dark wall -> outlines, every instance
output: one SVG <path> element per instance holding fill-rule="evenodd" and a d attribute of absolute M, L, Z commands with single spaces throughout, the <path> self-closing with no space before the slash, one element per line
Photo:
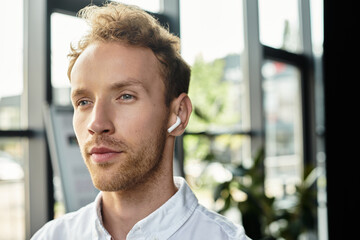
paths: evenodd
<path fill-rule="evenodd" d="M 360 68 L 359 63 L 359 39 L 357 36 L 360 29 L 357 9 L 353 3 L 348 1 L 343 2 L 332 0 L 324 0 L 324 49 L 323 62 L 325 94 L 325 138 L 327 161 L 327 182 L 328 204 L 328 214 L 329 240 L 348 239 L 355 239 L 359 234 L 359 217 L 360 198 L 358 196 L 360 180 L 360 170 L 359 166 L 360 158 L 360 142 L 358 138 L 358 126 L 360 122 L 358 115 L 360 110 L 359 75 Z"/>

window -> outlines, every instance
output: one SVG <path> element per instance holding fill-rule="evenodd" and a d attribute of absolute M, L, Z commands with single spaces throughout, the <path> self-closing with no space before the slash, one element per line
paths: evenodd
<path fill-rule="evenodd" d="M 225 167 L 230 164 L 240 164 L 248 157 L 249 147 L 249 134 L 245 131 L 246 121 L 249 109 L 246 103 L 246 80 L 243 73 L 243 67 L 246 60 L 243 54 L 244 50 L 243 8 L 242 1 L 227 1 L 221 4 L 217 1 L 180 1 L 182 54 L 184 58 L 192 67 L 192 74 L 190 84 L 189 95 L 193 104 L 193 110 L 188 127 L 183 139 L 184 141 L 185 161 L 184 165 L 186 178 L 202 204 L 217 211 L 220 205 L 214 201 L 213 196 L 216 186 L 232 178 L 232 173 Z M 239 222 L 240 218 L 236 215 L 233 220 Z"/>
<path fill-rule="evenodd" d="M 0 234 L 3 239 L 25 239 L 25 195 L 24 172 L 24 166 L 25 162 L 24 155 L 24 149 L 23 140 L 20 138 L 8 138 L 2 137 L 0 140 L 0 195 L 2 196 L 0 200 L 0 209 L 1 213 L 0 218 Z"/>
<path fill-rule="evenodd" d="M 265 0 L 259 0 L 259 17 L 260 39 L 262 44 L 275 48 L 282 49 L 292 52 L 298 52 L 302 51 L 301 32 L 299 18 L 299 5 L 298 0 L 275 0 L 271 1 Z"/>
<path fill-rule="evenodd" d="M 263 45 L 263 60 L 261 65 L 262 79 L 262 93 L 265 133 L 265 148 L 266 152 L 264 165 L 265 175 L 264 183 L 267 196 L 275 197 L 276 208 L 286 212 L 290 216 L 295 213 L 300 216 L 298 225 L 290 219 L 283 218 L 282 221 L 286 222 L 288 228 L 297 229 L 293 233 L 293 238 L 303 234 L 313 237 L 323 235 L 324 215 L 318 215 L 320 211 L 317 204 L 316 190 L 317 180 L 314 172 L 323 172 L 322 167 L 316 162 L 315 154 L 318 150 L 314 139 L 315 123 L 314 99 L 319 92 L 315 93 L 314 77 L 319 81 L 321 77 L 313 75 L 313 67 L 312 62 L 315 51 L 319 51 L 319 41 L 314 46 L 314 40 L 320 38 L 312 38 L 310 15 L 310 1 L 305 0 L 299 1 L 295 0 L 289 1 L 267 1 L 259 0 L 259 20 L 260 40 Z M 272 234 L 282 236 L 281 224 L 278 220 L 270 224 L 280 228 Z M 301 228 L 306 229 L 307 234 L 302 232 Z M 321 111 L 321 106 L 315 111 Z"/>
<path fill-rule="evenodd" d="M 192 76 L 189 94 L 195 107 L 184 137 L 185 164 L 185 176 L 197 195 L 201 203 L 228 216 L 235 221 L 247 218 L 244 224 L 250 237 L 257 239 L 262 237 L 260 229 L 277 227 L 278 231 L 266 233 L 274 237 L 285 237 L 282 232 L 289 228 L 299 229 L 292 221 L 283 217 L 281 221 L 287 222 L 283 230 L 279 219 L 263 218 L 257 222 L 268 221 L 272 226 L 257 226 L 251 223 L 255 216 L 266 216 L 262 209 L 254 214 L 246 210 L 260 205 L 268 207 L 275 216 L 279 216 L 279 207 L 290 215 L 299 194 L 299 188 L 309 172 L 307 168 L 315 164 L 312 134 L 314 114 L 311 106 L 313 97 L 311 64 L 309 60 L 312 56 L 309 1 L 287 0 L 272 1 L 260 0 L 258 1 L 226 1 L 220 5 L 210 1 L 180 2 L 182 50 L 182 54 L 192 66 Z M 300 212 L 310 218 L 314 224 L 307 226 L 309 232 L 314 233 L 317 219 L 316 214 L 304 213 L 301 205 L 297 205 Z M 306 205 L 314 203 L 315 199 L 307 199 Z M 257 200 L 251 200 L 251 194 L 256 194 Z M 264 190 L 266 194 L 261 197 L 257 194 Z M 214 194 L 222 196 L 215 201 Z M 231 78 L 236 81 L 228 81 L 227 75 Z M 266 155 L 261 156 L 262 147 Z M 241 210 L 241 204 L 248 207 Z M 293 236 L 299 236 L 301 230 Z M 252 174 L 245 173 L 253 170 Z M 219 185 L 221 192 L 217 192 Z M 277 199 L 272 202 L 271 197 Z"/>
<path fill-rule="evenodd" d="M 1 3 L 0 26 L 2 33 L 0 48 L 0 149 L 0 230 L 0 236 L 4 239 L 25 239 L 25 198 L 24 167 L 25 163 L 24 144 L 25 139 L 18 137 L 14 137 L 9 135 L 22 135 L 19 133 L 23 128 L 24 122 L 22 110 L 21 98 L 23 91 L 23 1 L 19 0 Z"/>
<path fill-rule="evenodd" d="M 303 140 L 302 135 L 302 112 L 301 89 L 300 72 L 296 67 L 280 62 L 268 60 L 264 62 L 262 69 L 263 77 L 263 94 L 265 122 L 265 145 L 266 151 L 265 168 L 266 176 L 265 185 L 268 195 L 278 197 L 284 196 L 288 194 L 292 194 L 295 190 L 295 186 L 301 182 L 302 177 L 303 153 L 302 144 Z"/>
<path fill-rule="evenodd" d="M 157 13 L 162 12 L 162 0 L 115 0 L 115 2 L 120 2 L 125 4 L 134 5 L 135 5 L 145 10 L 153 13 Z"/>
<path fill-rule="evenodd" d="M 0 130 L 21 129 L 21 95 L 23 91 L 23 2 L 19 0 L 2 3 L 2 9 L 0 19 L 0 26 L 4 35 L 1 36 L 0 52 Z M 11 24 L 9 24 L 9 19 L 11 19 Z M 7 9 L 13 9 L 10 11 Z"/>
<path fill-rule="evenodd" d="M 70 85 L 69 80 L 67 74 L 68 65 L 69 61 L 68 60 L 67 55 L 70 51 L 70 44 L 77 41 L 85 32 L 89 28 L 82 19 L 72 16 L 55 12 L 51 14 L 51 80 L 53 92 L 53 100 L 54 104 L 61 105 L 71 105 L 70 98 Z"/>

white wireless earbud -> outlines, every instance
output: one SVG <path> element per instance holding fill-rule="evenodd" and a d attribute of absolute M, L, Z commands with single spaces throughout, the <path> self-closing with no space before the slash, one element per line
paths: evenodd
<path fill-rule="evenodd" d="M 167 131 L 169 132 L 167 133 L 170 133 L 181 124 L 181 118 L 180 120 L 179 116 L 177 116 L 176 121 L 171 127 L 169 127 Z"/>

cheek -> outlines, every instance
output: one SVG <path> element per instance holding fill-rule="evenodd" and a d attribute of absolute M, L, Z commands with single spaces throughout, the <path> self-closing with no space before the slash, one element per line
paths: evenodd
<path fill-rule="evenodd" d="M 117 127 L 118 131 L 128 138 L 132 138 L 134 142 L 139 141 L 146 139 L 151 140 L 155 133 L 159 132 L 162 128 L 166 128 L 166 123 L 164 126 L 164 118 L 166 117 L 164 112 L 160 111 L 159 112 L 159 108 L 148 108 L 147 110 L 143 109 L 143 110 L 130 113 L 127 113 L 126 116 L 117 116 L 118 121 L 117 122 Z"/>
<path fill-rule="evenodd" d="M 151 123 L 149 116 L 146 114 L 140 113 L 128 114 L 126 114 L 126 116 L 117 117 L 116 123 L 117 127 L 117 131 L 125 136 L 130 137 L 135 137 L 143 135 L 145 135 L 151 126 L 150 127 Z"/>
<path fill-rule="evenodd" d="M 86 124 L 84 120 L 80 118 L 78 114 L 74 113 L 73 120 L 73 128 L 77 139 L 81 147 L 84 138 L 84 134 L 87 130 Z"/>

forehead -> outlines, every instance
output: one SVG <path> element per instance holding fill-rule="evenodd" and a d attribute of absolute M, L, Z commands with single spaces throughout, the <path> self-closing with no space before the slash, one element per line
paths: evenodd
<path fill-rule="evenodd" d="M 145 87 L 149 87 L 162 85 L 161 89 L 164 91 L 164 84 L 160 69 L 160 62 L 149 48 L 136 47 L 118 43 L 112 43 L 96 42 L 89 45 L 80 55 L 76 61 L 71 72 L 71 88 L 83 87 L 94 82 L 100 85 L 108 83 L 113 84 L 126 79 L 135 79 L 142 82 Z"/>

